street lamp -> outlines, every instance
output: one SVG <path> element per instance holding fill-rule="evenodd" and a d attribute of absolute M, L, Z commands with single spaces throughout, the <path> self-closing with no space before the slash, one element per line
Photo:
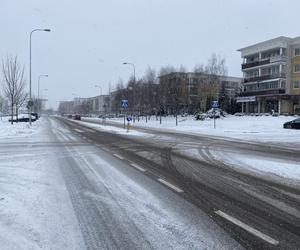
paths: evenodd
<path fill-rule="evenodd" d="M 99 85 L 95 85 L 93 86 L 100 89 L 100 97 L 102 94 L 102 87 Z"/>
<path fill-rule="evenodd" d="M 48 91 L 48 89 L 46 88 L 44 89 L 42 89 L 41 92 L 41 104 L 43 104 L 43 95 L 42 96 L 43 91 Z M 41 112 L 42 114 L 42 109 L 43 105 L 41 105 Z M 46 98 L 44 101 L 47 101 Z"/>
<path fill-rule="evenodd" d="M 31 79 L 32 69 L 31 65 L 32 51 L 32 36 L 34 32 L 39 32 L 37 31 L 45 32 L 49 32 L 52 30 L 48 29 L 35 29 L 30 32 L 30 51 L 29 68 L 29 102 L 30 100 L 29 107 L 29 123 L 31 127 L 31 118 L 32 106 L 32 102 Z"/>
<path fill-rule="evenodd" d="M 136 79 L 135 66 L 133 63 L 127 62 L 123 62 L 123 65 L 131 65 L 133 67 L 134 77 L 134 83 L 136 83 Z"/>
<path fill-rule="evenodd" d="M 135 65 L 133 63 L 127 62 L 123 62 L 123 65 L 131 65 L 133 67 L 134 79 L 134 86 L 136 83 L 136 72 L 135 74 L 136 70 L 135 69 Z M 134 92 L 135 94 L 135 90 L 133 87 L 133 110 L 134 112 L 135 104 L 135 97 Z M 138 118 L 139 120 L 139 115 Z"/>
<path fill-rule="evenodd" d="M 101 110 L 101 104 L 100 100 L 102 95 L 102 87 L 100 85 L 96 85 L 95 83 L 94 87 L 97 88 L 101 89 L 100 90 L 99 103 L 99 114 Z"/>
<path fill-rule="evenodd" d="M 38 115 L 40 111 L 40 81 L 41 77 L 48 77 L 48 75 L 39 75 L 38 80 L 38 105 L 37 109 L 38 113 L 37 111 Z"/>

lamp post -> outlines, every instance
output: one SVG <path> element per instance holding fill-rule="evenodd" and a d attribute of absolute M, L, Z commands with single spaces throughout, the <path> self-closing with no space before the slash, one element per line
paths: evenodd
<path fill-rule="evenodd" d="M 96 85 L 95 83 L 94 87 L 96 88 L 99 88 L 100 90 L 99 103 L 98 107 L 99 105 L 99 113 L 101 110 L 101 106 L 100 101 L 102 94 L 102 87 L 100 85 Z"/>
<path fill-rule="evenodd" d="M 136 74 L 135 65 L 133 63 L 127 62 L 123 62 L 123 65 L 131 65 L 133 67 L 134 79 L 134 85 L 137 83 L 136 82 Z M 134 86 L 133 90 L 133 109 L 132 109 L 134 113 L 135 103 L 135 86 Z M 139 119 L 139 116 L 138 117 Z M 135 122 L 135 119 L 134 120 Z"/>
<path fill-rule="evenodd" d="M 30 32 L 30 50 L 29 67 L 29 102 L 30 100 L 29 107 L 29 123 L 31 127 L 31 118 L 32 106 L 32 102 L 31 79 L 32 69 L 31 65 L 32 57 L 32 36 L 34 32 L 39 32 L 37 31 L 45 32 L 49 32 L 52 30 L 48 29 L 35 29 Z"/>
<path fill-rule="evenodd" d="M 38 115 L 40 111 L 40 81 L 41 77 L 48 77 L 48 75 L 39 75 L 38 80 L 38 105 L 37 109 L 38 113 L 37 111 Z"/>
<path fill-rule="evenodd" d="M 43 94 L 42 96 L 43 91 L 48 91 L 48 89 L 44 88 L 46 89 L 42 89 L 41 92 L 41 104 L 44 104 L 43 103 Z M 41 105 L 41 110 L 40 108 L 41 112 L 42 114 L 42 111 L 43 105 Z M 46 98 L 45 101 L 47 101 Z"/>

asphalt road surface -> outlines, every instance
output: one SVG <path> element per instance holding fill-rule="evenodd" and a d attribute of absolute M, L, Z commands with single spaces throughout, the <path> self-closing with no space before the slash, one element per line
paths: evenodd
<path fill-rule="evenodd" d="M 53 131 L 53 136 L 59 137 L 62 142 L 69 142 L 66 150 L 76 150 L 76 143 L 86 143 L 93 147 L 93 152 L 101 153 L 103 158 L 110 162 L 115 159 L 114 165 L 141 185 L 151 189 L 159 199 L 168 200 L 170 206 L 174 209 L 178 208 L 189 223 L 196 221 L 197 215 L 204 222 L 212 220 L 215 226 L 210 225 L 207 229 L 207 237 L 214 235 L 216 242 L 203 244 L 195 245 L 195 239 L 190 241 L 183 237 L 176 243 L 172 238 L 163 240 L 156 236 L 157 244 L 143 238 L 147 225 L 142 226 L 132 220 L 131 216 L 127 212 L 127 217 L 115 216 L 121 212 L 111 208 L 110 202 L 105 202 L 100 199 L 95 199 L 95 194 L 100 193 L 106 196 L 105 185 L 102 180 L 102 187 L 90 181 L 90 177 L 85 173 L 93 171 L 89 174 L 103 179 L 106 173 L 98 173 L 93 161 L 89 162 L 85 158 L 81 158 L 81 163 L 71 155 L 64 159 L 62 170 L 77 218 L 79 222 L 85 243 L 89 249 L 109 248 L 135 249 L 168 248 L 187 248 L 230 249 L 243 247 L 249 249 L 300 249 L 300 189 L 298 183 L 273 176 L 260 175 L 252 172 L 239 170 L 215 157 L 210 153 L 210 149 L 237 152 L 281 159 L 291 159 L 300 162 L 300 152 L 275 145 L 260 145 L 253 143 L 226 140 L 205 136 L 197 136 L 147 129 L 139 129 L 149 136 L 126 136 L 97 130 L 80 123 L 61 118 L 51 118 L 52 122 L 59 124 Z M 105 199 L 122 200 L 116 193 Z M 198 155 L 186 153 L 195 149 Z M 172 235 L 178 237 L 175 232 L 180 233 L 173 228 Z M 59 132 L 60 127 L 69 132 Z M 167 244 L 174 241 L 175 245 Z"/>

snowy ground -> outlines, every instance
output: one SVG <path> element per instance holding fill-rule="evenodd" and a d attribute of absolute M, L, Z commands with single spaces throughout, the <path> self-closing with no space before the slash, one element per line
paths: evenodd
<path fill-rule="evenodd" d="M 12 125 L 4 122 L 0 125 L 1 130 L 0 151 L 0 241 L 1 249 L 78 249 L 84 248 L 83 242 L 81 236 L 68 194 L 64 185 L 64 182 L 57 167 L 55 158 L 58 151 L 48 145 L 53 143 L 49 137 L 48 132 L 45 126 L 45 121 L 42 120 L 35 122 L 30 129 L 27 123 L 21 123 Z"/>
<path fill-rule="evenodd" d="M 41 128 L 40 124 L 40 120 L 33 122 L 31 128 L 27 122 L 23 122 L 15 123 L 13 125 L 8 121 L 11 117 L 3 117 L 0 121 L 0 139 L 18 138 L 23 137 L 29 136 L 39 132 L 40 128 Z"/>
<path fill-rule="evenodd" d="M 300 130 L 283 129 L 283 123 L 298 118 L 296 117 L 291 117 L 281 116 L 277 117 L 267 116 L 256 117 L 250 116 L 239 117 L 233 116 L 229 116 L 216 120 L 216 129 L 214 129 L 213 119 L 208 119 L 204 121 L 195 121 L 192 116 L 186 117 L 178 117 L 178 126 L 176 126 L 174 117 L 162 117 L 162 125 L 153 115 L 150 120 L 148 118 L 147 124 L 144 116 L 139 122 L 132 123 L 133 126 L 137 126 L 157 128 L 177 131 L 189 133 L 212 135 L 217 136 L 262 142 L 290 142 L 294 144 L 300 144 Z M 115 118 L 108 120 L 122 123 L 124 118 Z M 94 118 L 84 118 L 87 119 L 96 119 Z"/>
<path fill-rule="evenodd" d="M 213 128 L 213 120 L 196 121 L 191 117 L 179 118 L 178 126 L 175 125 L 175 119 L 172 117 L 164 117 L 161 125 L 154 116 L 146 122 L 145 117 L 138 122 L 132 123 L 133 126 L 148 127 L 164 130 L 170 130 L 187 133 L 201 134 L 217 136 L 221 137 L 239 139 L 264 143 L 274 143 L 277 145 L 291 147 L 298 150 L 300 143 L 300 130 L 282 129 L 283 123 L 298 118 L 285 116 L 275 117 L 268 116 L 256 117 L 249 116 L 241 117 L 230 116 L 216 120 L 216 129 Z M 210 147 L 211 156 L 228 164 L 238 169 L 254 172 L 275 178 L 279 177 L 288 178 L 292 180 L 300 180 L 300 164 L 298 159 L 282 160 L 284 159 L 271 158 L 254 155 L 250 152 L 247 154 L 232 151 L 226 152 L 221 149 L 217 151 Z M 187 148 L 185 153 L 195 157 L 199 157 L 198 149 L 195 150 Z M 96 126 L 100 127 L 104 130 L 108 130 L 113 127 L 107 127 L 93 124 L 88 126 Z M 123 129 L 115 128 L 115 133 L 125 133 Z M 112 119 L 108 120 L 122 123 L 124 119 Z M 91 120 L 95 121 L 95 118 L 84 118 L 85 121 Z M 145 136 L 144 132 L 139 135 Z"/>
<path fill-rule="evenodd" d="M 136 171 L 109 154 L 102 152 L 99 148 L 65 128 L 61 127 L 57 122 L 42 119 L 29 129 L 25 123 L 12 125 L 1 122 L 0 162 L 0 249 L 85 249 L 91 246 L 103 246 L 96 249 L 102 249 L 108 243 L 113 250 L 115 244 L 131 244 L 131 242 L 144 248 L 159 249 L 189 249 L 193 248 L 208 249 L 237 249 L 242 248 L 233 240 L 205 214 L 172 192 Z M 102 232 L 96 235 L 88 233 Z M 106 231 L 108 225 L 111 231 Z"/>

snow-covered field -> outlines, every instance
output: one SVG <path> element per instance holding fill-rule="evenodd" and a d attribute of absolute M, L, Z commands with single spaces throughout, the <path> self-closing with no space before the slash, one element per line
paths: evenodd
<path fill-rule="evenodd" d="M 178 117 L 178 126 L 176 126 L 175 119 L 174 117 L 162 117 L 162 124 L 157 120 L 155 116 L 152 116 L 150 120 L 146 121 L 145 117 L 141 118 L 139 122 L 132 123 L 133 127 L 136 126 L 164 129 L 169 131 L 171 130 L 189 133 L 201 134 L 225 137 L 262 142 L 288 142 L 300 144 L 300 130 L 283 129 L 283 123 L 297 118 L 299 117 L 291 117 L 281 116 L 277 117 L 267 116 L 261 116 L 257 117 L 249 116 L 238 117 L 229 115 L 229 116 L 220 119 L 216 119 L 216 127 L 214 130 L 214 123 L 213 119 L 208 119 L 204 121 L 196 121 L 192 116 L 186 117 Z M 111 121 L 123 123 L 123 118 L 113 118 L 109 120 Z"/>

